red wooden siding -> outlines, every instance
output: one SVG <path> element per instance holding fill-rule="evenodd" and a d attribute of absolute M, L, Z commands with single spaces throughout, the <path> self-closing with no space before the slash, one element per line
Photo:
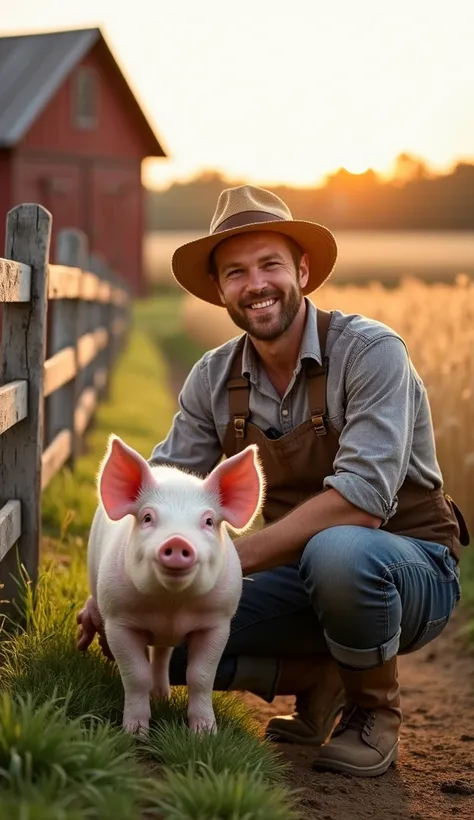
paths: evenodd
<path fill-rule="evenodd" d="M 81 155 L 83 157 L 131 158 L 140 159 L 144 156 L 144 145 L 134 120 L 127 108 L 130 94 L 124 94 L 123 85 L 107 59 L 103 44 L 100 41 L 78 65 L 69 76 L 17 147 L 21 150 L 41 150 L 50 152 Z M 92 69 L 97 79 L 99 122 L 98 127 L 89 129 L 79 129 L 74 125 L 73 104 L 76 78 L 79 70 L 84 66 Z"/>

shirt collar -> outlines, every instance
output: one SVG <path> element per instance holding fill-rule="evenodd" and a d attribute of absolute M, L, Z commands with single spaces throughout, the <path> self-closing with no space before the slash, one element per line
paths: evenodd
<path fill-rule="evenodd" d="M 315 305 L 306 297 L 304 297 L 306 308 L 306 320 L 298 358 L 295 369 L 295 375 L 300 371 L 302 360 L 306 358 L 313 359 L 322 365 L 320 342 L 317 329 L 317 314 Z M 247 334 L 245 334 L 245 338 L 242 356 L 242 376 L 249 376 L 251 381 L 256 381 L 259 367 L 259 361 L 254 347 Z"/>

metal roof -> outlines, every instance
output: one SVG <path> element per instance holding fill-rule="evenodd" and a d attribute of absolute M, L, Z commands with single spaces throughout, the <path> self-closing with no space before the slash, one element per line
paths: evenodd
<path fill-rule="evenodd" d="M 102 41 L 135 102 L 135 107 L 146 135 L 151 156 L 166 156 L 158 140 L 114 58 L 99 27 L 63 31 L 0 37 L 0 147 L 13 147 L 25 134 L 51 98 L 58 90 L 70 72 L 83 58 L 98 41 Z"/>

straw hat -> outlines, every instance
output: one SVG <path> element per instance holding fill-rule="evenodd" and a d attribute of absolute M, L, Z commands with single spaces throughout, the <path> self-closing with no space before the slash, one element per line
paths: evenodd
<path fill-rule="evenodd" d="M 291 237 L 309 257 L 309 277 L 307 285 L 303 290 L 304 294 L 312 293 L 330 276 L 337 257 L 337 247 L 333 235 L 327 228 L 312 222 L 301 220 L 294 220 L 288 207 L 278 196 L 264 189 L 248 185 L 222 190 L 211 222 L 209 235 L 187 243 L 177 248 L 172 257 L 172 271 L 175 278 L 182 287 L 202 300 L 223 307 L 217 289 L 210 276 L 210 255 L 220 242 L 234 235 L 255 231 L 272 231 Z"/>

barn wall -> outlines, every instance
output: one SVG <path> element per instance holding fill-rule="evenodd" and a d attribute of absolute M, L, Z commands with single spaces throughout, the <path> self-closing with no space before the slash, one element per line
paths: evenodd
<path fill-rule="evenodd" d="M 5 239 L 6 215 L 8 211 L 12 206 L 11 191 L 11 151 L 7 150 L 0 150 L 0 257 L 4 257 Z"/>
<path fill-rule="evenodd" d="M 21 153 L 14 159 L 14 202 L 39 202 L 53 214 L 51 261 L 56 261 L 55 255 L 58 232 L 63 228 L 78 227 L 87 234 L 91 251 L 102 254 L 110 266 L 132 284 L 134 290 L 137 294 L 143 292 L 142 273 L 142 226 L 143 214 L 142 201 L 143 195 L 139 162 L 104 161 L 78 157 L 74 159 L 41 159 L 35 154 Z"/>
<path fill-rule="evenodd" d="M 131 158 L 140 159 L 145 155 L 143 141 L 135 120 L 130 116 L 128 104 L 130 97 L 123 94 L 123 88 L 116 73 L 112 71 L 104 55 L 99 42 L 67 78 L 62 86 L 43 111 L 19 145 L 19 149 L 53 151 L 66 154 L 79 154 L 86 157 Z M 93 69 L 97 78 L 99 119 L 97 128 L 81 129 L 74 124 L 73 109 L 75 78 L 81 65 Z"/>

